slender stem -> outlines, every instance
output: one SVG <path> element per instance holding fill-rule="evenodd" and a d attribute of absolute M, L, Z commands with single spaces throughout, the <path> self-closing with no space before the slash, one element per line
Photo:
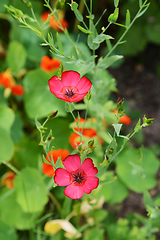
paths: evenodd
<path fill-rule="evenodd" d="M 61 212 L 62 211 L 61 207 L 59 203 L 53 194 L 49 191 L 48 190 L 48 195 L 54 204 L 56 205 L 57 209 Z"/>
<path fill-rule="evenodd" d="M 9 168 L 17 174 L 20 174 L 20 171 L 17 169 L 11 164 L 10 163 L 3 160 L 0 161 L 0 162 L 7 166 Z"/>

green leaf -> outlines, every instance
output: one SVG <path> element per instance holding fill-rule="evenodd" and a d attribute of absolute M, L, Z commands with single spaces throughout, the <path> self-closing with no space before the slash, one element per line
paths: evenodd
<path fill-rule="evenodd" d="M 3 240 L 18 240 L 18 237 L 16 233 L 15 229 L 12 228 L 6 224 L 1 221 L 0 222 L 0 239 Z"/>
<path fill-rule="evenodd" d="M 114 4 L 115 8 L 117 8 L 119 3 L 119 0 L 114 0 Z"/>
<path fill-rule="evenodd" d="M 6 160 L 6 161 L 10 160 L 13 154 L 13 147 L 14 147 L 12 139 L 11 140 L 10 130 L 15 118 L 13 110 L 6 106 L 0 106 L 0 144 L 0 160 Z"/>
<path fill-rule="evenodd" d="M 63 48 L 61 40 L 57 31 L 57 38 L 58 44 L 58 48 L 60 52 L 60 55 L 64 54 L 63 53 Z"/>
<path fill-rule="evenodd" d="M 54 41 L 52 33 L 48 33 L 48 41 L 51 46 L 54 46 Z"/>
<path fill-rule="evenodd" d="M 25 105 L 25 109 L 27 113 L 27 115 L 34 120 L 37 115 L 39 118 L 46 117 L 50 112 L 58 110 L 58 115 L 61 116 L 65 116 L 66 114 L 64 106 L 64 102 L 58 99 L 50 92 L 48 84 L 48 81 L 50 77 L 47 73 L 39 69 L 38 69 L 31 71 L 27 74 L 26 75 L 24 79 L 24 86 L 26 91 L 24 101 Z"/>
<path fill-rule="evenodd" d="M 156 183 L 155 175 L 158 170 L 159 166 L 159 162 L 151 150 L 147 149 L 143 149 L 143 158 L 142 160 L 139 156 L 139 151 L 135 149 L 129 149 L 125 151 L 124 151 L 118 156 L 116 158 L 116 166 L 117 164 L 116 171 L 118 176 L 125 185 L 130 189 L 136 192 L 141 193 L 145 191 L 143 190 L 149 190 L 155 187 Z"/>
<path fill-rule="evenodd" d="M 91 34 L 92 32 L 84 28 L 79 25 L 77 25 L 78 29 L 87 34 Z"/>
<path fill-rule="evenodd" d="M 149 2 L 147 5 L 146 3 L 144 10 L 143 10 L 138 14 L 137 18 L 138 18 L 144 14 L 147 10 L 150 4 Z"/>
<path fill-rule="evenodd" d="M 33 141 L 26 137 L 27 138 L 23 138 L 22 141 L 17 144 L 15 153 L 14 158 L 14 164 L 18 167 L 16 168 L 20 169 L 24 167 L 33 167 L 38 168 L 38 165 L 41 159 L 40 149 L 37 143 L 38 142 Z M 29 152 L 28 150 L 29 148 Z M 33 160 L 34 158 L 34 162 Z"/>
<path fill-rule="evenodd" d="M 125 22 L 126 27 L 129 27 L 131 21 L 130 17 L 130 13 L 128 9 L 127 8 L 126 19 L 126 24 Z"/>
<path fill-rule="evenodd" d="M 8 67 L 12 70 L 12 74 L 16 76 L 17 76 L 19 72 L 24 66 L 26 61 L 27 53 L 23 45 L 20 43 L 16 41 L 12 41 L 9 45 L 7 57 L 6 61 L 7 60 Z"/>
<path fill-rule="evenodd" d="M 100 43 L 108 39 L 114 39 L 112 36 L 104 34 L 101 34 L 97 36 L 93 41 L 93 43 Z"/>
<path fill-rule="evenodd" d="M 120 132 L 120 131 L 123 124 L 112 124 L 112 125 L 114 128 L 117 135 L 118 137 Z"/>
<path fill-rule="evenodd" d="M 78 4 L 76 2 L 72 2 L 71 5 L 71 10 L 74 11 L 75 15 L 80 22 L 84 21 L 83 20 L 83 16 L 79 10 L 76 8 L 78 8 Z"/>
<path fill-rule="evenodd" d="M 113 56 L 102 58 L 99 59 L 97 67 L 106 69 L 107 68 L 109 67 L 118 60 L 122 59 L 124 57 L 120 55 L 115 55 Z"/>
<path fill-rule="evenodd" d="M 33 213 L 37 212 L 42 211 L 44 207 L 48 200 L 46 187 L 42 179 L 42 177 L 38 171 L 38 170 L 31 168 L 26 168 L 21 171 L 21 174 L 16 176 L 15 183 L 16 198 L 19 205 L 20 205 L 24 212 L 29 213 Z"/>
<path fill-rule="evenodd" d="M 119 8 L 116 8 L 113 14 L 112 14 L 108 17 L 108 21 L 111 23 L 115 23 L 117 21 L 119 13 Z"/>
<path fill-rule="evenodd" d="M 89 25 L 90 25 L 89 29 L 92 33 L 89 35 L 88 36 L 87 43 L 89 47 L 89 48 L 93 50 L 94 49 L 95 50 L 99 48 L 100 44 L 98 43 L 94 43 L 93 41 L 98 35 L 97 31 L 95 27 L 92 19 L 89 20 Z"/>
<path fill-rule="evenodd" d="M 39 216 L 39 213 L 25 213 L 17 202 L 16 200 L 16 196 L 15 191 L 14 192 L 2 201 L 1 202 L 0 206 L 1 220 L 6 224 L 15 228 L 19 230 L 25 230 L 30 229 L 34 227 L 36 218 Z M 0 238 L 5 240 L 8 238 Z M 11 239 L 10 237 L 9 240 Z"/>
<path fill-rule="evenodd" d="M 134 132 L 139 132 L 137 131 L 141 130 L 142 126 L 141 128 L 141 119 L 139 119 L 134 129 Z"/>
<path fill-rule="evenodd" d="M 142 0 L 139 0 L 139 6 L 141 9 L 142 5 Z"/>

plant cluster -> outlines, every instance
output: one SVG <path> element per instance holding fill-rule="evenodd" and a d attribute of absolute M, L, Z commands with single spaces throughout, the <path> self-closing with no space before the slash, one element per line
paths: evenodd
<path fill-rule="evenodd" d="M 16 0 L 2 0 L 0 4 L 1 8 L 0 18 L 6 25 L 9 21 L 10 29 L 0 40 L 0 54 L 1 58 L 0 77 L 0 165 L 1 176 L 0 184 L 0 238 L 5 240 L 30 239 L 45 240 L 49 239 L 62 240 L 67 238 L 71 239 L 96 240 L 110 239 L 115 240 L 149 239 L 154 240 L 160 226 L 159 213 L 160 197 L 153 199 L 148 191 L 155 188 L 157 183 L 156 174 L 159 168 L 159 162 L 152 150 L 145 148 L 135 149 L 130 144 L 130 139 L 143 128 L 151 125 L 153 121 L 145 116 L 139 119 L 132 132 L 126 135 L 124 130 L 131 131 L 129 127 L 132 120 L 126 114 L 123 107 L 124 101 L 122 96 L 114 103 L 111 93 L 117 91 L 115 80 L 106 69 L 124 57 L 115 53 L 116 47 L 125 44 L 124 38 L 136 20 L 144 14 L 150 5 L 148 1 L 139 0 L 138 10 L 133 17 L 127 8 L 124 23 L 119 23 L 119 0 L 112 1 L 115 10 L 108 17 L 108 22 L 99 30 L 98 26 L 106 13 L 105 9 L 99 18 L 93 13 L 93 1 L 81 0 L 79 4 L 72 0 L 68 2 L 64 0 L 51 1 L 47 0 L 42 1 Z M 133 213 L 129 214 L 124 218 L 116 219 L 116 213 L 120 204 L 129 196 L 130 191 L 141 194 L 144 208 L 148 217 Z M 113 44 L 114 37 L 105 33 L 111 25 L 117 25 L 124 30 L 118 40 Z M 74 26 L 69 31 L 70 24 L 65 18 L 65 11 L 71 13 L 74 20 Z M 106 55 L 101 55 L 99 50 L 101 45 L 105 45 Z M 83 13 L 84 6 L 87 14 Z M 5 41 L 8 36 L 9 42 Z"/>

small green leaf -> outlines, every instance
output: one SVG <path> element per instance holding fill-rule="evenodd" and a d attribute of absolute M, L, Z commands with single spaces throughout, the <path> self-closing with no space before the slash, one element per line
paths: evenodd
<path fill-rule="evenodd" d="M 15 229 L 14 229 L 6 224 L 4 222 L 0 221 L 0 239 L 3 240 L 18 240 L 18 237 L 16 233 Z"/>
<path fill-rule="evenodd" d="M 130 18 L 130 13 L 128 9 L 127 8 L 126 19 L 126 24 L 125 22 L 126 27 L 129 27 L 131 19 Z"/>
<path fill-rule="evenodd" d="M 60 55 L 64 54 L 63 53 L 63 48 L 62 43 L 59 36 L 58 31 L 57 33 L 57 37 L 59 52 L 60 50 Z"/>
<path fill-rule="evenodd" d="M 117 8 L 119 3 L 119 0 L 114 0 L 114 4 L 115 8 Z"/>
<path fill-rule="evenodd" d="M 149 2 L 147 5 L 146 4 L 144 10 L 140 12 L 137 16 L 137 18 L 138 18 L 144 14 L 148 8 L 150 4 Z"/>
<path fill-rule="evenodd" d="M 142 0 L 139 0 L 139 6 L 141 9 L 142 5 Z"/>
<path fill-rule="evenodd" d="M 93 43 L 101 43 L 106 40 L 109 39 L 114 39 L 112 36 L 104 34 L 101 34 L 97 36 L 93 41 Z"/>
<path fill-rule="evenodd" d="M 105 69 L 112 65 L 112 64 L 118 60 L 123 58 L 123 56 L 119 55 L 115 55 L 113 56 L 102 58 L 99 59 L 97 67 L 98 66 L 100 68 L 104 68 Z"/>
<path fill-rule="evenodd" d="M 71 10 L 74 11 L 75 15 L 80 22 L 84 21 L 83 20 L 83 16 L 79 10 L 76 8 L 78 8 L 78 4 L 76 2 L 72 2 L 71 5 Z"/>
<path fill-rule="evenodd" d="M 116 8 L 113 14 L 112 14 L 108 17 L 108 21 L 111 23 L 115 23 L 117 21 L 119 13 L 119 8 Z"/>
<path fill-rule="evenodd" d="M 54 41 L 52 33 L 48 33 L 48 40 L 50 45 L 53 46 L 54 46 Z"/>
<path fill-rule="evenodd" d="M 141 119 L 139 119 L 134 129 L 134 132 L 138 132 L 142 127 L 141 126 Z"/>
<path fill-rule="evenodd" d="M 79 25 L 77 25 L 78 29 L 83 32 L 87 34 L 91 34 L 92 32 L 88 30 L 87 30 Z"/>
<path fill-rule="evenodd" d="M 114 128 L 116 132 L 117 136 L 119 136 L 120 131 L 123 124 L 112 124 L 112 125 Z"/>

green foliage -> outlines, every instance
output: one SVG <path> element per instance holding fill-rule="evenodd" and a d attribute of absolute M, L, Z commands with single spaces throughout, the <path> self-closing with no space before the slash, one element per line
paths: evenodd
<path fill-rule="evenodd" d="M 43 181 L 42 177 L 38 171 L 38 170 L 32 168 L 26 167 L 26 168 L 22 170 L 20 175 L 16 177 L 15 182 L 16 199 L 19 205 L 20 205 L 24 212 L 29 213 L 33 213 L 42 211 L 44 207 L 48 200 L 47 195 L 46 187 Z M 41 199 L 39 202 L 38 199 Z"/>

